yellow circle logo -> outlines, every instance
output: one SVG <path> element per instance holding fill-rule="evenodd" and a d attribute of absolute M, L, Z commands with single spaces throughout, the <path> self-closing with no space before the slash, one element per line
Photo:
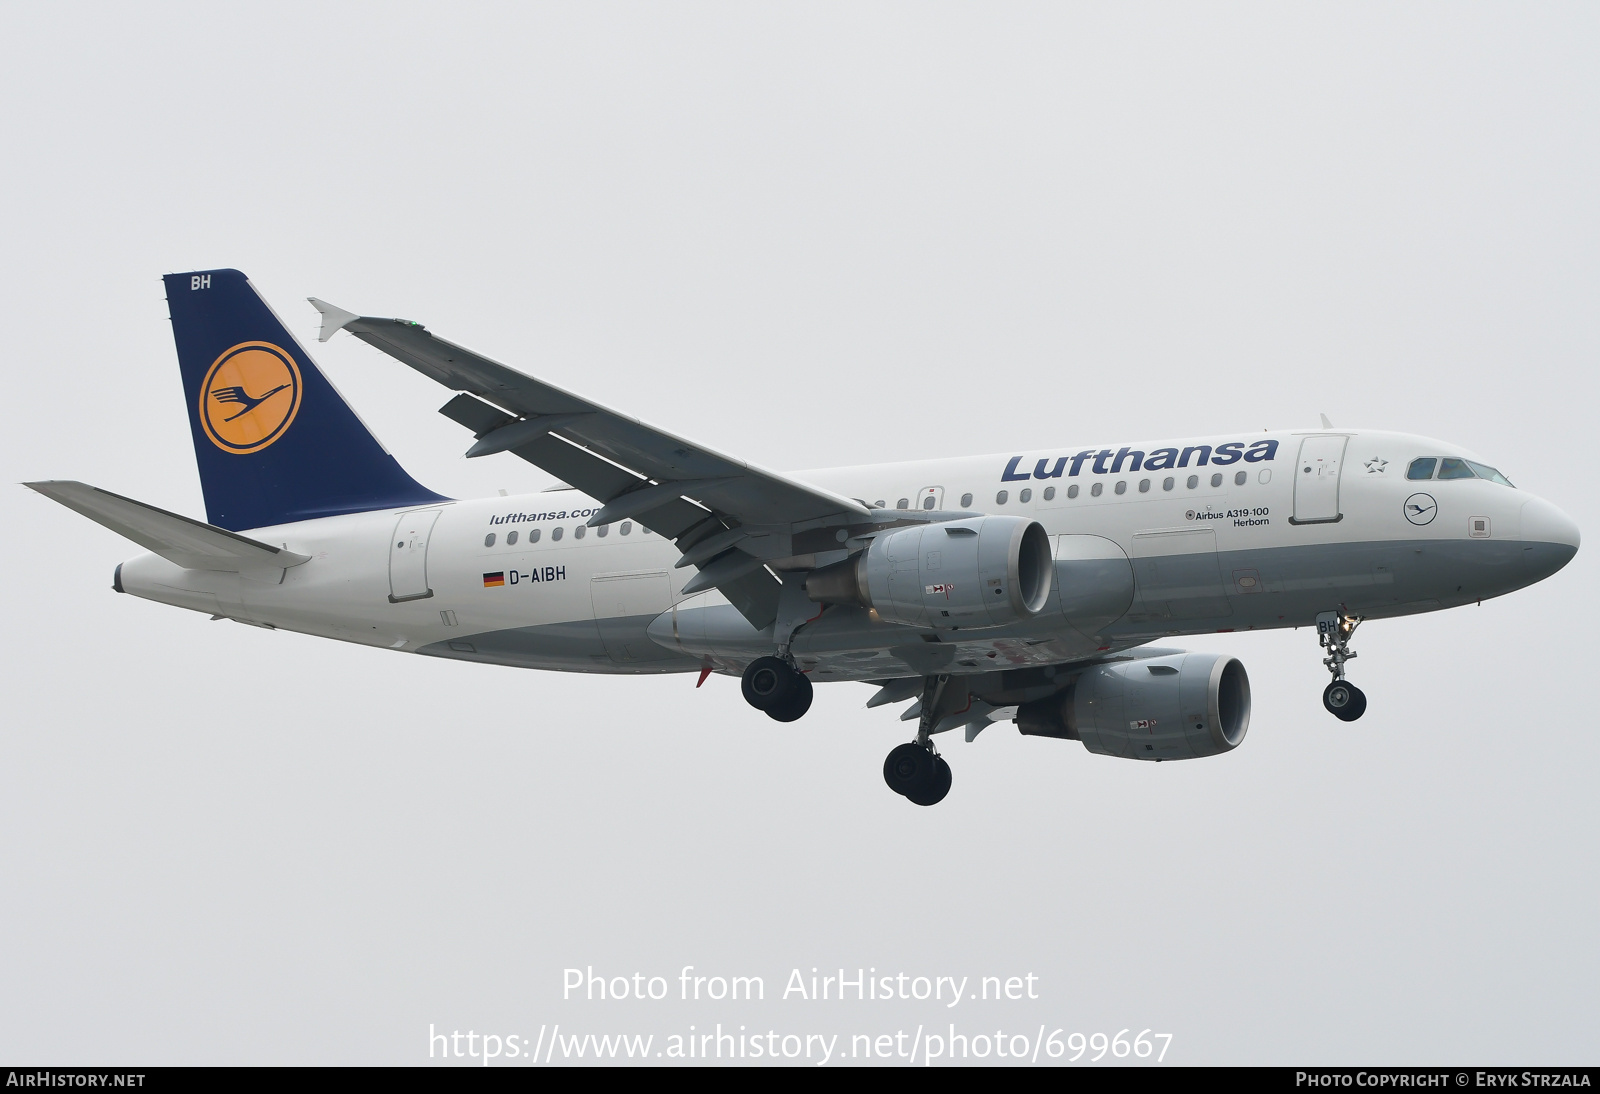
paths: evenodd
<path fill-rule="evenodd" d="M 260 450 L 276 442 L 287 430 L 297 414 L 302 398 L 301 375 L 292 357 L 280 347 L 266 342 L 245 342 L 227 349 L 212 365 L 200 387 L 199 416 L 209 440 L 225 451 L 242 455 Z"/>

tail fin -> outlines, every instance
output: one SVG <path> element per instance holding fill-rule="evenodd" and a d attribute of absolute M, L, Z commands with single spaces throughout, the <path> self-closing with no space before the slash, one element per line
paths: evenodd
<path fill-rule="evenodd" d="M 232 269 L 167 275 L 164 279 L 209 523 L 234 531 L 331 515 L 446 501 L 414 481 L 366 428 L 241 272 Z"/>

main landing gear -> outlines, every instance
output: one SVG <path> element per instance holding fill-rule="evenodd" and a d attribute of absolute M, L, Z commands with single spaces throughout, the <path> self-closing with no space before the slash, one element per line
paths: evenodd
<path fill-rule="evenodd" d="M 952 784 L 952 772 L 948 763 L 928 746 L 915 742 L 900 744 L 890 752 L 884 764 L 884 778 L 890 788 L 921 807 L 935 805 L 946 796 Z"/>
<path fill-rule="evenodd" d="M 1319 614 L 1316 619 L 1319 645 L 1330 652 L 1323 662 L 1334 678 L 1323 692 L 1323 702 L 1326 709 L 1340 719 L 1349 722 L 1359 719 L 1366 710 L 1367 700 L 1363 691 L 1345 679 L 1345 663 L 1358 655 L 1349 648 L 1349 642 L 1362 619 L 1345 615 L 1342 611 Z"/>
<path fill-rule="evenodd" d="M 756 659 L 748 665 L 742 676 L 742 692 L 748 703 L 777 721 L 790 722 L 797 720 L 807 712 L 812 702 L 813 692 L 811 681 L 789 662 L 774 656 L 767 656 Z"/>
<path fill-rule="evenodd" d="M 885 781 L 889 788 L 917 805 L 929 806 L 939 803 L 948 793 L 952 784 L 952 771 L 947 762 L 933 750 L 931 735 L 938 718 L 939 701 L 949 677 L 941 675 L 925 680 L 917 740 L 894 747 L 886 759 L 883 771 Z"/>

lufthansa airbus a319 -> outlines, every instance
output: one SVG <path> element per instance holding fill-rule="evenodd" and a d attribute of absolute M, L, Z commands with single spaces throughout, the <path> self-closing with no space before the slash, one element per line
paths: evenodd
<path fill-rule="evenodd" d="M 368 431 L 241 272 L 219 269 L 164 278 L 207 513 L 203 523 L 74 481 L 27 484 L 150 551 L 115 568 L 115 591 L 243 622 L 442 658 L 560 671 L 738 675 L 750 706 L 781 723 L 802 718 L 818 682 L 871 682 L 870 707 L 903 702 L 916 736 L 888 753 L 883 775 L 890 788 L 920 806 L 944 799 L 952 771 L 934 744 L 938 734 L 1012 721 L 1022 733 L 1076 741 L 1098 755 L 1155 761 L 1217 756 L 1241 745 L 1250 722 L 1250 681 L 1237 658 L 1148 646 L 1182 634 L 1315 626 L 1330 678 L 1322 703 L 1338 719 L 1359 719 L 1367 699 L 1347 677 L 1352 635 L 1361 621 L 1447 609 L 1504 594 L 1551 576 L 1577 553 L 1579 530 L 1568 516 L 1455 444 L 1394 432 L 1331 428 L 1122 443 L 779 474 L 711 450 L 437 338 L 416 322 L 356 315 L 320 301 L 322 341 L 343 330 L 458 393 L 440 411 L 473 435 L 469 457 L 509 452 L 555 476 L 563 485 L 529 496 L 450 500 L 417 484 Z"/>

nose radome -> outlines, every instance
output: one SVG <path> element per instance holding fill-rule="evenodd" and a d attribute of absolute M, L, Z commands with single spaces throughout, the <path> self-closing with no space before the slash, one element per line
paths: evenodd
<path fill-rule="evenodd" d="M 1565 513 L 1552 503 L 1539 498 L 1532 498 L 1523 505 L 1520 516 L 1522 540 L 1526 543 L 1545 543 L 1569 547 L 1574 555 L 1581 542 L 1581 536 L 1577 524 Z"/>

